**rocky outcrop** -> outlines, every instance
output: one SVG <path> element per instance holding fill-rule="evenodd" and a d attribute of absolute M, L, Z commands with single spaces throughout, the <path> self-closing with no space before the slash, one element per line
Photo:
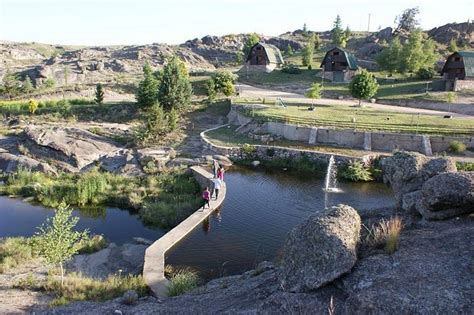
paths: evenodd
<path fill-rule="evenodd" d="M 402 207 L 406 210 L 410 210 L 413 206 L 413 195 L 409 194 L 420 190 L 425 182 L 430 178 L 444 172 L 455 172 L 457 169 L 453 160 L 445 158 L 429 158 L 419 153 L 411 152 L 396 152 L 390 157 L 384 158 L 381 162 L 383 173 L 384 182 L 389 183 L 393 189 L 398 205 Z M 410 199 L 404 201 L 404 197 Z"/>
<path fill-rule="evenodd" d="M 334 280 L 350 270 L 356 262 L 357 258 L 356 248 L 359 238 L 361 223 L 358 213 L 351 206 L 339 205 L 313 215 L 300 226 L 291 231 L 283 250 L 282 269 L 280 276 L 283 289 L 293 292 L 302 292 L 314 290 Z"/>
<path fill-rule="evenodd" d="M 420 196 L 416 204 L 416 208 L 426 219 L 442 219 L 467 213 L 474 213 L 474 172 L 461 172 L 457 173 L 446 173 L 440 174 L 431 178 L 425 182 L 422 188 Z"/>
<path fill-rule="evenodd" d="M 170 148 L 145 148 L 137 150 L 137 155 L 141 165 L 144 167 L 151 164 L 159 171 L 163 170 L 166 166 L 167 162 L 176 157 L 176 153 L 174 149 Z"/>
<path fill-rule="evenodd" d="M 112 141 L 104 137 L 92 133 L 86 130 L 72 127 L 40 126 L 30 125 L 25 128 L 24 133 L 31 152 L 43 159 L 55 159 L 68 164 L 72 168 L 68 170 L 75 170 L 79 171 L 97 161 L 101 158 L 118 151 L 120 147 Z"/>
<path fill-rule="evenodd" d="M 445 45 L 448 45 L 451 39 L 455 39 L 458 45 L 467 45 L 474 48 L 474 26 L 472 22 L 468 22 L 466 23 L 451 23 L 438 27 L 432 29 L 428 31 L 428 35 L 436 41 Z"/>
<path fill-rule="evenodd" d="M 148 245 L 143 245 L 125 244 L 121 246 L 111 243 L 108 247 L 92 254 L 76 255 L 68 265 L 68 270 L 79 272 L 84 275 L 91 277 L 105 279 L 110 275 L 121 274 L 140 274 L 143 267 L 145 251 Z"/>
<path fill-rule="evenodd" d="M 15 155 L 8 152 L 0 152 L 0 169 L 2 172 L 9 173 L 17 171 L 19 168 L 42 172 L 49 174 L 56 174 L 56 172 L 51 166 L 46 163 L 44 163 L 23 155 Z"/>

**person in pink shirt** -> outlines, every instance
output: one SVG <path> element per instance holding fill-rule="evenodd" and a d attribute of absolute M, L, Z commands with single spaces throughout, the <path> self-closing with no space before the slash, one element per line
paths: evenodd
<path fill-rule="evenodd" d="M 206 187 L 203 192 L 202 194 L 203 202 L 204 200 L 203 210 L 205 207 L 207 203 L 208 208 L 210 208 L 210 192 L 208 187 Z"/>
<path fill-rule="evenodd" d="M 222 167 L 220 167 L 217 172 L 217 178 L 220 179 L 223 183 L 224 179 L 224 168 Z"/>

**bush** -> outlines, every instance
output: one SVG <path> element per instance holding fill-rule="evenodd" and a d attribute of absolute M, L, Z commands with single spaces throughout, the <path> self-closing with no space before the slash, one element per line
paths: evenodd
<path fill-rule="evenodd" d="M 361 161 L 357 160 L 352 160 L 341 168 L 341 169 L 338 173 L 339 176 L 344 179 L 355 182 L 362 181 L 372 181 L 373 179 L 372 175 L 369 168 L 364 165 Z"/>
<path fill-rule="evenodd" d="M 369 230 L 368 242 L 372 247 L 377 248 L 383 248 L 389 254 L 391 254 L 397 250 L 399 246 L 399 239 L 400 233 L 403 227 L 402 221 L 398 216 L 390 218 L 389 220 L 382 219 L 377 226 L 372 226 L 372 230 Z"/>
<path fill-rule="evenodd" d="M 436 73 L 434 69 L 432 68 L 420 68 L 417 72 L 417 76 L 419 79 L 428 80 L 432 79 Z"/>
<path fill-rule="evenodd" d="M 95 235 L 93 236 L 88 236 L 84 238 L 76 245 L 78 248 L 78 253 L 81 254 L 90 254 L 101 250 L 107 247 L 108 243 L 106 239 L 101 235 Z"/>
<path fill-rule="evenodd" d="M 299 74 L 301 73 L 301 69 L 296 65 L 289 63 L 284 63 L 281 69 L 282 72 L 290 74 Z"/>
<path fill-rule="evenodd" d="M 30 99 L 28 103 L 29 107 L 29 110 L 30 114 L 34 115 L 36 111 L 37 110 L 39 105 L 37 101 L 36 100 Z"/>
<path fill-rule="evenodd" d="M 460 171 L 474 171 L 474 163 L 472 162 L 464 162 L 458 161 L 456 162 L 457 170 Z"/>
<path fill-rule="evenodd" d="M 6 238 L 0 239 L 0 273 L 3 273 L 14 267 L 30 262 L 34 258 L 38 256 L 35 253 L 32 248 L 33 239 L 26 238 L 22 237 L 15 237 L 11 238 Z"/>
<path fill-rule="evenodd" d="M 449 147 L 451 151 L 457 153 L 461 153 L 466 151 L 466 145 L 463 143 L 458 141 L 455 141 L 451 142 Z"/>
<path fill-rule="evenodd" d="M 256 146 L 245 143 L 242 147 L 242 151 L 245 155 L 250 156 L 254 155 L 255 154 L 257 149 Z"/>
<path fill-rule="evenodd" d="M 177 296 L 189 291 L 197 287 L 199 279 L 196 273 L 192 271 L 188 270 L 177 271 L 179 272 L 172 276 L 168 289 L 168 296 Z"/>

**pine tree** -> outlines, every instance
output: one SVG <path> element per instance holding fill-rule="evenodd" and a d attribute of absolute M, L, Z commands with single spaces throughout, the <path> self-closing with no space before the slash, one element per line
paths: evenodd
<path fill-rule="evenodd" d="M 334 20 L 334 25 L 332 31 L 331 29 L 332 39 L 332 43 L 336 46 L 344 48 L 346 46 L 347 40 L 345 33 L 345 32 L 342 28 L 342 21 L 339 15 L 337 15 L 335 22 Z"/>
<path fill-rule="evenodd" d="M 209 78 L 206 83 L 206 87 L 208 99 L 212 103 L 215 99 L 217 95 L 216 87 L 215 82 L 213 78 Z"/>
<path fill-rule="evenodd" d="M 136 99 L 139 106 L 143 108 L 147 108 L 153 106 L 157 101 L 158 86 L 158 82 L 156 78 L 153 73 L 152 68 L 147 61 L 143 67 L 144 79 L 139 83 L 138 88 L 136 92 Z"/>
<path fill-rule="evenodd" d="M 18 94 L 18 81 L 16 75 L 12 73 L 8 68 L 2 80 L 2 83 L 0 87 L 1 93 L 5 95 L 9 98 L 10 98 Z"/>
<path fill-rule="evenodd" d="M 321 47 L 322 42 L 318 34 L 313 34 L 314 36 L 314 46 L 316 50 L 319 50 Z"/>
<path fill-rule="evenodd" d="M 415 8 L 411 8 L 407 9 L 400 15 L 396 17 L 395 22 L 396 23 L 398 24 L 397 28 L 397 32 L 403 31 L 410 32 L 416 28 L 419 23 L 419 22 L 416 18 L 416 17 L 419 13 L 419 9 L 420 8 L 416 7 Z"/>
<path fill-rule="evenodd" d="M 368 99 L 374 96 L 377 92 L 379 86 L 375 77 L 372 73 L 369 73 L 366 69 L 362 69 L 359 73 L 355 75 L 349 85 L 349 89 L 353 97 L 359 99 L 359 107 L 361 103 L 361 99 Z"/>
<path fill-rule="evenodd" d="M 160 82 L 158 92 L 158 100 L 164 110 L 168 111 L 172 109 L 172 108 L 177 109 L 187 106 L 190 102 L 192 94 L 192 87 L 189 78 L 188 72 L 184 63 L 175 56 L 169 58 L 160 75 Z"/>
<path fill-rule="evenodd" d="M 96 85 L 95 96 L 95 102 L 98 104 L 102 104 L 104 99 L 104 92 L 103 87 L 101 83 L 99 83 Z"/>

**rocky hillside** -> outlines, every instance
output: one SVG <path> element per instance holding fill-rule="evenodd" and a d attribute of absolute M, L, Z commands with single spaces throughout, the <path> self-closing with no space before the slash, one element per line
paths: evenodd
<path fill-rule="evenodd" d="M 149 61 L 153 67 L 158 68 L 162 66 L 166 56 L 177 54 L 188 66 L 191 71 L 213 70 L 217 66 L 231 65 L 236 63 L 237 54 L 242 48 L 249 35 L 245 34 L 233 34 L 222 36 L 206 36 L 187 41 L 181 45 L 175 46 L 165 44 L 95 47 L 61 46 L 33 43 L 19 43 L 0 41 L 0 78 L 8 69 L 18 73 L 24 78 L 27 74 L 36 84 L 47 78 L 55 79 L 57 87 L 67 84 L 122 83 L 136 80 L 145 61 Z M 348 48 L 355 52 L 358 58 L 362 60 L 372 60 L 382 48 L 381 43 L 388 41 L 394 36 L 392 28 L 388 27 L 377 32 L 369 33 L 361 32 L 355 33 L 348 43 Z M 445 47 L 453 37 L 459 44 L 474 48 L 473 23 L 452 23 L 426 31 L 441 47 Z M 278 47 L 282 50 L 286 50 L 289 45 L 296 51 L 301 49 L 307 40 L 301 29 L 272 37 L 261 35 L 264 41 Z M 330 45 L 331 35 L 329 31 L 317 32 L 324 45 Z"/>

